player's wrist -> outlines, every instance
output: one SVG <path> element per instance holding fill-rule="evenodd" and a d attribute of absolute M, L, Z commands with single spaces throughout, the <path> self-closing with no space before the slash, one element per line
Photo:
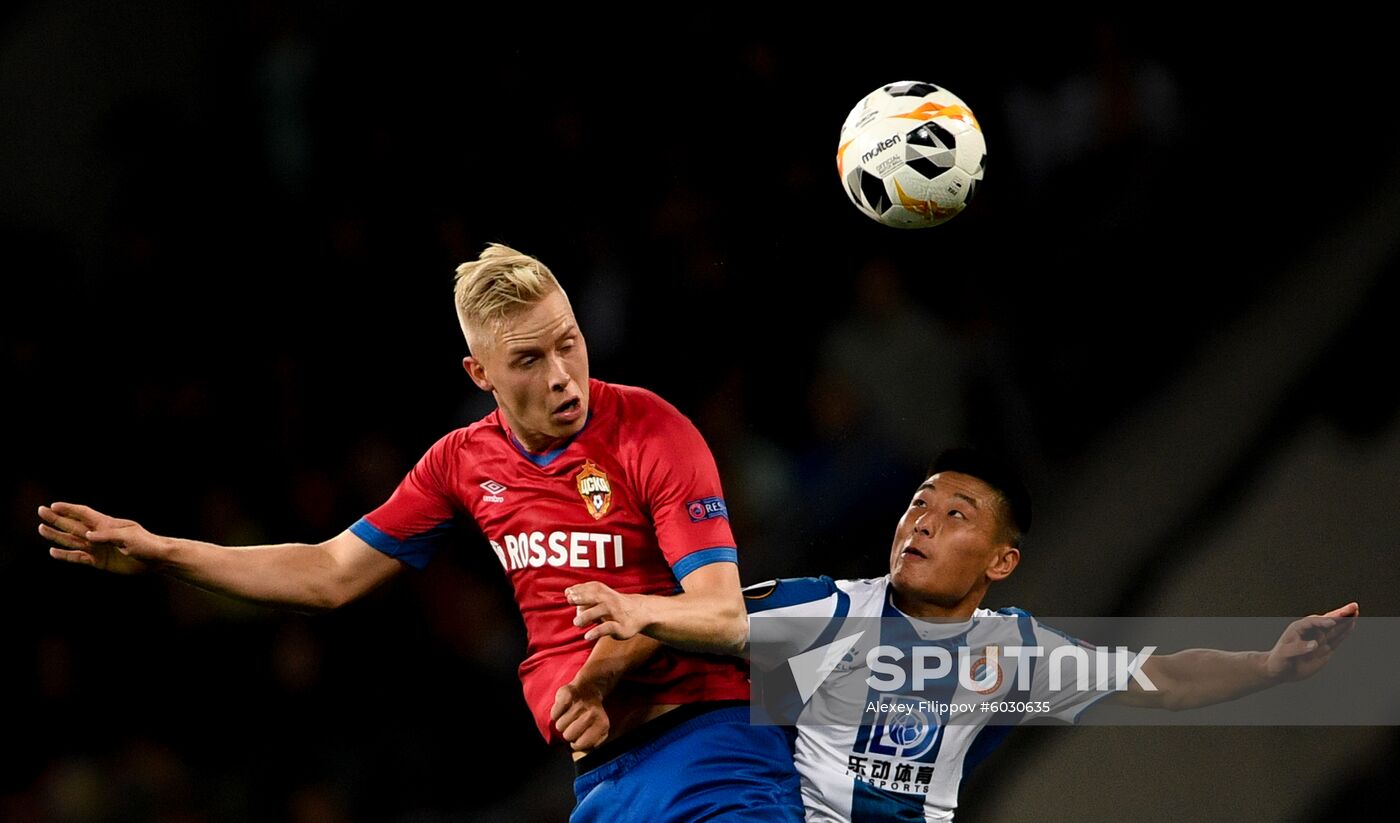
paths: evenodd
<path fill-rule="evenodd" d="M 1259 679 L 1269 685 L 1274 685 L 1284 681 L 1286 667 L 1277 664 L 1271 651 L 1257 651 L 1253 652 L 1247 652 L 1249 665 Z"/>
<path fill-rule="evenodd" d="M 610 672 L 597 672 L 586 674 L 581 672 L 572 679 L 569 684 L 577 697 L 586 700 L 600 701 L 612 690 L 620 676 L 620 672 Z"/>
<path fill-rule="evenodd" d="M 152 535 L 149 543 L 137 558 L 154 570 L 172 572 L 190 568 L 196 564 L 195 556 L 197 545 L 194 541 L 178 538 Z"/>
<path fill-rule="evenodd" d="M 638 633 L 656 639 L 653 633 L 657 627 L 659 619 L 656 606 L 658 601 L 664 598 L 660 596 L 639 594 L 630 596 L 629 613 Z"/>

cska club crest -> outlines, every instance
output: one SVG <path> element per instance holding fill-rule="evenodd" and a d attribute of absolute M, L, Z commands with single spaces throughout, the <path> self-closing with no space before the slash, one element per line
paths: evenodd
<path fill-rule="evenodd" d="M 611 504 L 611 490 L 609 481 L 605 473 L 590 460 L 586 460 L 584 465 L 576 476 L 577 487 L 590 514 L 596 519 L 600 519 L 609 512 Z"/>

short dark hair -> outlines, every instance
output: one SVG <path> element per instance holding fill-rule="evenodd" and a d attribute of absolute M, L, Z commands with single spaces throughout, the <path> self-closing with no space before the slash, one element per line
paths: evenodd
<path fill-rule="evenodd" d="M 1009 462 L 995 454 L 971 447 L 956 447 L 945 450 L 935 460 L 928 474 L 932 475 L 947 471 L 962 473 L 982 481 L 1000 494 L 1006 505 L 1013 545 L 1018 545 L 1021 537 L 1030 531 L 1032 517 L 1031 497 L 1027 488 Z"/>

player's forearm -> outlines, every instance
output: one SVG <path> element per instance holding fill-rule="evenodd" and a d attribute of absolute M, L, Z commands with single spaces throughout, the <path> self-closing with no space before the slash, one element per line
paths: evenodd
<path fill-rule="evenodd" d="M 1235 699 L 1277 684 L 1278 680 L 1268 674 L 1265 665 L 1268 656 L 1267 652 L 1232 652 L 1210 649 L 1192 649 L 1168 655 L 1151 657 L 1143 666 L 1143 671 L 1158 687 L 1157 692 L 1134 692 L 1127 695 L 1131 704 L 1179 710 L 1197 708 Z"/>
<path fill-rule="evenodd" d="M 672 646 L 692 651 L 737 655 L 742 655 L 748 640 L 748 622 L 742 599 L 725 593 L 684 592 L 673 596 L 644 596 L 643 601 L 645 620 L 643 634 Z"/>
<path fill-rule="evenodd" d="M 180 538 L 165 538 L 163 555 L 156 565 L 162 571 L 205 590 L 272 605 L 319 609 L 335 608 L 349 599 L 346 586 L 338 580 L 333 558 L 322 546 L 310 544 L 285 544 L 244 547 L 230 547 Z"/>
<path fill-rule="evenodd" d="M 659 641 L 643 635 L 639 635 L 624 641 L 619 641 L 609 637 L 599 638 L 589 656 L 572 681 L 576 686 L 592 689 L 602 698 L 610 694 L 623 674 L 640 665 L 652 656 L 661 645 Z"/>

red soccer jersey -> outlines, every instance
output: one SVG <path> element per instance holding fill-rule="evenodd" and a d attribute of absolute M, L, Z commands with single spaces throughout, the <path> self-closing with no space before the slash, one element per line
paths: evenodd
<path fill-rule="evenodd" d="M 715 463 L 699 432 L 678 410 L 648 390 L 589 380 L 590 416 L 584 428 L 561 448 L 543 455 L 530 454 L 517 442 L 498 411 L 441 438 L 420 460 L 385 503 L 350 528 L 373 547 L 414 567 L 423 568 L 454 521 L 469 517 L 489 540 L 512 585 L 527 630 L 528 652 L 519 672 L 525 696 L 541 733 L 551 742 L 561 739 L 549 719 L 556 691 L 577 673 L 593 647 L 572 622 L 577 610 L 563 599 L 565 587 L 595 579 L 621 592 L 669 595 L 679 591 L 679 579 L 711 562 L 738 562 Z M 747 667 L 740 659 L 688 653 L 664 647 L 646 663 L 626 675 L 606 705 L 611 712 L 635 706 L 749 698 Z"/>

